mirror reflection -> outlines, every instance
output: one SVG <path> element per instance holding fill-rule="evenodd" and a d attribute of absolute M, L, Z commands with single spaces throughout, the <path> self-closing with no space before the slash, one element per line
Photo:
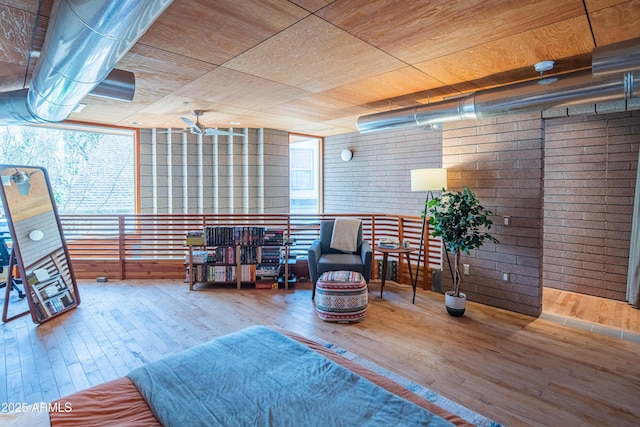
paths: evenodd
<path fill-rule="evenodd" d="M 77 306 L 80 300 L 76 284 L 64 239 L 47 172 L 44 168 L 30 166 L 8 165 L 0 165 L 0 175 L 2 179 L 2 201 L 10 234 L 13 254 L 16 260 L 20 277 L 27 296 L 32 317 L 35 322 L 41 323 Z"/>

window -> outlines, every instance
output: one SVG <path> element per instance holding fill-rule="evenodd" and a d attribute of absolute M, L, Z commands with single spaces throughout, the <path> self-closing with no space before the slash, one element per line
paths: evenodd
<path fill-rule="evenodd" d="M 35 126 L 14 126 L 0 127 L 0 163 L 22 165 L 42 166 L 47 169 L 58 209 L 61 214 L 88 214 L 109 213 L 114 214 L 135 213 L 137 208 L 135 165 L 136 143 L 134 130 L 65 125 L 53 127 Z"/>
<path fill-rule="evenodd" d="M 313 137 L 301 135 L 290 134 L 290 151 L 289 155 L 290 163 L 290 213 L 317 213 L 321 212 L 321 183 L 320 174 L 321 166 L 320 157 L 322 138 Z"/>

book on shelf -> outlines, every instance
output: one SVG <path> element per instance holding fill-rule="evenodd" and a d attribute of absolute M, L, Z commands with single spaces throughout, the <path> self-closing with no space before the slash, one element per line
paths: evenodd
<path fill-rule="evenodd" d="M 265 230 L 264 234 L 263 245 L 266 246 L 280 246 L 284 245 L 285 237 L 284 239 L 285 234 L 284 229 L 272 229 L 274 228 Z"/>
<path fill-rule="evenodd" d="M 277 281 L 263 281 L 259 282 L 255 282 L 255 288 L 258 289 L 278 289 L 279 285 Z"/>

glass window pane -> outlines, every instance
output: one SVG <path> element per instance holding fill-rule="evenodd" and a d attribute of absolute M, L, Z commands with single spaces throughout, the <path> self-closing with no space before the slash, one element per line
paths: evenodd
<path fill-rule="evenodd" d="M 311 137 L 292 134 L 290 136 L 290 213 L 319 213 L 321 209 L 321 191 L 320 172 L 321 168 L 320 159 L 321 138 Z"/>
<path fill-rule="evenodd" d="M 58 209 L 61 214 L 96 213 L 136 213 L 135 181 L 135 140 L 133 131 L 92 128 L 14 126 L 0 127 L 0 163 L 41 166 L 47 169 Z"/>

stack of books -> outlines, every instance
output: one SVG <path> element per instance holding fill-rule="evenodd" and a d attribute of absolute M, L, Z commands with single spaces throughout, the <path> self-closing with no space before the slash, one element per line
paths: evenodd
<path fill-rule="evenodd" d="M 399 240 L 394 238 L 380 238 L 377 247 L 382 248 L 395 249 L 399 248 Z"/>

